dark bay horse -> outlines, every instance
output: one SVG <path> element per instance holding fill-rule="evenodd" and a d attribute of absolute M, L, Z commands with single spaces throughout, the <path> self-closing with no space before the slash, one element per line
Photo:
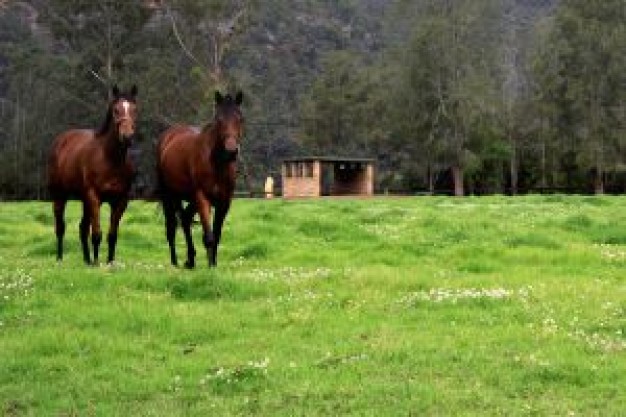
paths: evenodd
<path fill-rule="evenodd" d="M 221 236 L 223 223 L 229 209 L 234 192 L 236 177 L 236 163 L 239 150 L 239 143 L 243 133 L 243 119 L 240 107 L 242 100 L 242 92 L 237 93 L 235 98 L 215 92 L 215 112 L 213 120 L 202 129 L 183 125 L 172 126 L 160 136 L 157 151 L 157 172 L 166 228 L 166 235 L 170 249 L 171 263 L 177 265 L 175 242 L 178 215 L 179 215 L 187 246 L 187 259 L 185 266 L 192 269 L 195 265 L 195 250 L 192 239 L 191 228 L 193 217 L 198 211 L 203 229 L 203 242 L 207 252 L 209 266 L 216 266 L 217 251 Z M 214 210 L 213 229 L 210 225 L 212 207 Z M 183 209 L 183 201 L 187 201 L 188 205 Z"/>
<path fill-rule="evenodd" d="M 99 130 L 73 129 L 62 133 L 54 140 L 48 162 L 48 186 L 54 206 L 55 230 L 57 241 L 57 259 L 61 260 L 63 256 L 63 239 L 65 231 L 64 212 L 68 199 L 78 199 L 82 201 L 83 213 L 79 228 L 84 260 L 87 264 L 91 264 L 88 242 L 90 227 L 93 250 L 93 263 L 98 264 L 98 253 L 102 235 L 100 225 L 100 207 L 103 202 L 109 203 L 111 208 L 110 227 L 108 234 L 108 263 L 114 261 L 119 222 L 128 204 L 130 187 L 134 174 L 134 169 L 128 157 L 127 152 L 135 132 L 137 109 L 136 99 L 137 87 L 133 86 L 129 93 L 121 93 L 115 85 L 112 90 L 113 99 L 109 104 L 104 123 Z"/>

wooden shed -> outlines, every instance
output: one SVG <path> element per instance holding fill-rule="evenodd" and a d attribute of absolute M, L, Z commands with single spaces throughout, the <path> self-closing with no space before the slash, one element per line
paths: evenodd
<path fill-rule="evenodd" d="M 365 158 L 320 157 L 302 157 L 283 160 L 282 169 L 282 193 L 284 198 L 352 195 L 361 195 L 368 196 L 373 195 L 374 171 L 374 160 Z"/>

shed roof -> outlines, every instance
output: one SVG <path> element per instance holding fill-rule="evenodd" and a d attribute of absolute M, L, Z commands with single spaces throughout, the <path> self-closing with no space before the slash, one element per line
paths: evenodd
<path fill-rule="evenodd" d="M 285 158 L 282 162 L 312 162 L 316 161 L 334 163 L 348 163 L 352 162 L 365 163 L 373 163 L 375 160 L 372 158 L 345 157 L 333 156 L 303 156 L 301 157 L 297 157 Z"/>

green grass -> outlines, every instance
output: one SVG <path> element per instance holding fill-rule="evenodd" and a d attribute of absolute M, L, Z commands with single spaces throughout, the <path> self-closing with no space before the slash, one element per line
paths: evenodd
<path fill-rule="evenodd" d="M 87 267 L 82 264 L 78 236 L 79 203 L 68 205 L 65 261 L 56 263 L 51 206 L 43 203 L 0 203 L 0 416 L 50 416 L 365 415 L 502 415 L 623 416 L 626 404 L 626 197 L 534 196 L 514 198 L 494 197 L 457 199 L 440 197 L 282 201 L 236 200 L 227 220 L 216 269 L 208 270 L 198 225 L 194 230 L 199 257 L 194 272 L 170 267 L 162 219 L 155 204 L 132 201 L 121 225 L 117 264 L 113 266 Z M 179 232 L 179 256 L 186 254 Z M 108 226 L 108 213 L 103 213 L 103 225 Z"/>

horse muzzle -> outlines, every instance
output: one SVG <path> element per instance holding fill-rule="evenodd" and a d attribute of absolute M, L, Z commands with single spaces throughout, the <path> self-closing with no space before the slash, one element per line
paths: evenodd
<path fill-rule="evenodd" d="M 128 118 L 124 118 L 119 120 L 118 121 L 118 134 L 121 141 L 130 143 L 135 135 L 135 124 L 133 120 Z"/>
<path fill-rule="evenodd" d="M 240 150 L 238 145 L 234 150 L 225 150 L 226 157 L 226 161 L 231 162 L 233 162 L 237 160 L 239 153 Z"/>
<path fill-rule="evenodd" d="M 224 149 L 229 152 L 233 152 L 238 153 L 239 149 L 238 139 L 234 136 L 230 136 L 225 139 L 224 144 Z"/>
<path fill-rule="evenodd" d="M 239 152 L 239 148 L 238 146 L 233 150 L 229 150 L 226 148 L 222 148 L 217 151 L 215 156 L 217 161 L 224 163 L 235 162 L 238 158 Z"/>

